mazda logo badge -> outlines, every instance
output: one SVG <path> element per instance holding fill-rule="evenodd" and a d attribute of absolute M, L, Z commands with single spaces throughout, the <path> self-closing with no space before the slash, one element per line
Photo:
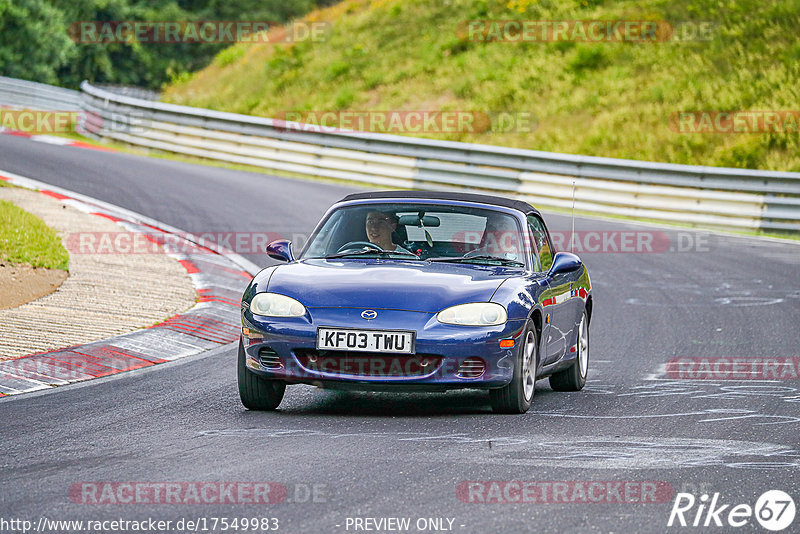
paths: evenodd
<path fill-rule="evenodd" d="M 361 313 L 361 317 L 366 320 L 371 320 L 376 318 L 377 316 L 377 312 L 373 310 L 365 310 Z"/>

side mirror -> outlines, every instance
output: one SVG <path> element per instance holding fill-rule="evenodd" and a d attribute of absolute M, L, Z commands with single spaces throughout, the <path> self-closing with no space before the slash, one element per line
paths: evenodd
<path fill-rule="evenodd" d="M 290 262 L 295 261 L 291 249 L 291 241 L 287 240 L 277 240 L 267 244 L 266 251 L 269 257 L 279 261 Z"/>
<path fill-rule="evenodd" d="M 573 272 L 577 270 L 582 266 L 582 262 L 577 255 L 567 252 L 559 252 L 554 256 L 552 265 L 548 273 L 549 276 L 551 276 Z"/>

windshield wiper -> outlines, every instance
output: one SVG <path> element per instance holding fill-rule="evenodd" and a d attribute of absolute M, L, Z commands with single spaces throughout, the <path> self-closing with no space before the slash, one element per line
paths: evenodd
<path fill-rule="evenodd" d="M 325 259 L 333 259 L 364 255 L 376 255 L 382 257 L 387 257 L 395 255 L 406 256 L 416 259 L 421 259 L 417 255 L 410 252 L 400 251 L 377 250 L 366 248 L 362 250 L 341 253 L 325 256 Z"/>
<path fill-rule="evenodd" d="M 467 263 L 476 261 L 479 262 L 483 262 L 488 261 L 497 262 L 504 266 L 515 266 L 524 267 L 524 263 L 514 260 L 488 255 L 475 255 L 477 256 L 463 257 L 442 257 L 428 258 L 427 261 L 436 262 L 448 262 Z"/>

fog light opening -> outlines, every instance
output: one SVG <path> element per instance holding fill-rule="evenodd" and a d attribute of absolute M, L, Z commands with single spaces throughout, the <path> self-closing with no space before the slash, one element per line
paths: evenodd
<path fill-rule="evenodd" d="M 471 357 L 464 360 L 461 364 L 457 373 L 457 376 L 461 378 L 470 379 L 478 378 L 484 374 L 486 369 L 486 365 L 483 359 L 476 357 Z"/>
<path fill-rule="evenodd" d="M 278 369 L 283 367 L 283 365 L 278 354 L 274 350 L 267 346 L 259 348 L 258 355 L 259 362 L 264 368 L 269 369 Z"/>

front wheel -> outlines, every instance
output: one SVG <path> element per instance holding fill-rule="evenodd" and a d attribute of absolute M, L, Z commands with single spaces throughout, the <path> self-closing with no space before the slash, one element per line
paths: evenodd
<path fill-rule="evenodd" d="M 523 343 L 515 360 L 513 376 L 511 382 L 502 388 L 489 390 L 493 412 L 507 414 L 521 414 L 527 412 L 531 405 L 535 390 L 536 374 L 538 359 L 538 340 L 535 327 L 532 321 L 528 321 L 522 336 Z"/>
<path fill-rule="evenodd" d="M 549 382 L 552 389 L 558 391 L 580 391 L 585 385 L 588 372 L 589 348 L 588 317 L 585 309 L 579 325 L 577 348 L 578 353 L 573 365 L 566 369 L 550 376 Z"/>
<path fill-rule="evenodd" d="M 246 357 L 242 342 L 240 340 L 238 358 L 238 386 L 241 402 L 247 409 L 264 411 L 275 410 L 281 402 L 285 392 L 286 384 L 282 381 L 265 378 L 254 373 L 247 369 L 245 362 Z"/>

